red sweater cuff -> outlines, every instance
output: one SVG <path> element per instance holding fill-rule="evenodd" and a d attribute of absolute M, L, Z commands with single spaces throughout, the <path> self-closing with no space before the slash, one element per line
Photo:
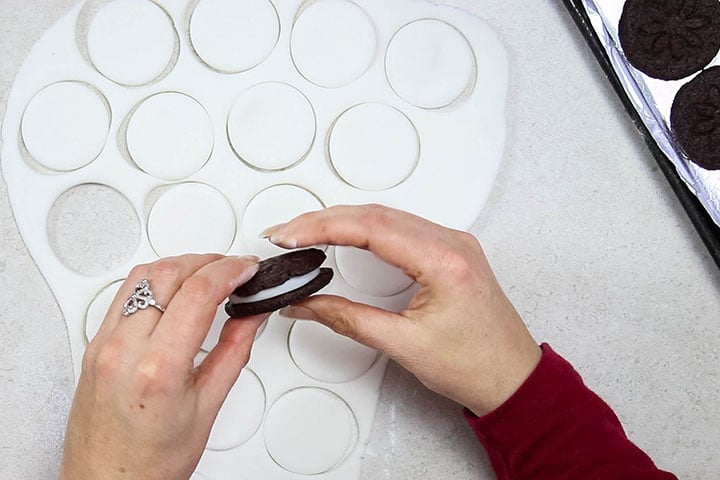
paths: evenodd
<path fill-rule="evenodd" d="M 531 375 L 509 399 L 494 411 L 480 418 L 466 409 L 465 414 L 477 437 L 487 450 L 498 480 L 540 479 L 617 479 L 676 479 L 673 475 L 657 470 L 650 458 L 628 440 L 617 417 L 606 403 L 585 386 L 580 376 L 570 364 L 552 350 L 549 345 L 543 344 L 541 361 Z"/>

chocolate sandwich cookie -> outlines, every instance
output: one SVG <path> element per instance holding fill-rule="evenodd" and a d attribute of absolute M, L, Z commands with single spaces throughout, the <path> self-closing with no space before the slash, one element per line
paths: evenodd
<path fill-rule="evenodd" d="M 258 272 L 246 283 L 237 288 L 232 294 L 225 306 L 225 311 L 230 317 L 237 318 L 245 317 L 274 311 L 297 302 L 310 296 L 329 284 L 334 275 L 331 268 L 319 268 L 326 258 L 325 252 L 315 248 L 292 252 L 267 259 L 260 262 Z"/>
<path fill-rule="evenodd" d="M 720 169 L 720 67 L 711 67 L 700 74 L 680 89 L 676 95 L 672 106 L 670 119 L 672 131 L 678 143 L 687 155 L 688 159 L 708 170 L 715 170 Z"/>
<path fill-rule="evenodd" d="M 709 64 L 720 48 L 720 2 L 716 0 L 628 0 L 624 6 L 619 25 L 619 35 L 621 44 L 627 60 L 638 69 L 652 77 L 665 80 L 677 80 L 695 73 Z"/>

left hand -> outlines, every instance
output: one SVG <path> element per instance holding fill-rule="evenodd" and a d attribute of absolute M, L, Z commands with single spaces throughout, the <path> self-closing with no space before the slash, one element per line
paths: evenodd
<path fill-rule="evenodd" d="M 224 400 L 248 360 L 255 333 L 267 315 L 226 322 L 217 345 L 196 369 L 193 362 L 210 327 L 219 304 L 236 288 L 256 274 L 258 259 L 253 257 L 225 257 L 221 255 L 185 255 L 135 267 L 119 290 L 97 335 L 87 348 L 66 435 L 60 480 L 109 479 L 180 480 L 190 477 L 201 457 L 213 423 Z M 152 307 L 123 318 L 122 306 L 142 278 L 148 278 L 157 302 L 167 307 L 165 313 Z"/>

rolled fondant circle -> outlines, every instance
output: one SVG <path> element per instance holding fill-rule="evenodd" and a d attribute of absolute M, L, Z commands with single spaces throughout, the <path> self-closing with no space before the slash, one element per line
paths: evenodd
<path fill-rule="evenodd" d="M 316 322 L 296 321 L 293 325 L 289 334 L 288 345 L 291 357 L 299 369 L 313 379 L 328 383 L 344 383 L 352 381 L 360 377 L 370 369 L 378 355 L 377 351 L 358 343 L 347 337 L 337 334 L 329 328 Z"/>
<path fill-rule="evenodd" d="M 335 172 L 347 183 L 357 188 L 370 191 L 386 190 L 398 185 L 407 179 L 416 168 L 420 153 L 420 143 L 417 131 L 408 117 L 396 108 L 383 104 L 369 103 L 356 106 L 343 113 L 334 124 L 329 141 L 329 156 Z"/>
<path fill-rule="evenodd" d="M 67 81 L 53 84 L 39 91 L 31 100 L 26 108 L 22 118 L 21 131 L 23 142 L 33 160 L 50 170 L 63 172 L 75 170 L 92 162 L 101 152 L 107 139 L 110 123 L 110 114 L 104 97 L 94 88 L 82 82 Z"/>
<path fill-rule="evenodd" d="M 178 41 L 177 34 L 171 19 L 161 7 L 149 0 L 111 0 L 101 7 L 90 21 L 87 33 L 87 50 L 93 66 L 103 75 L 113 81 L 122 85 L 135 86 L 145 85 L 159 79 L 165 70 L 171 66 Z"/>
<path fill-rule="evenodd" d="M 296 87 L 280 82 L 267 82 L 250 87 L 237 98 L 230 112 L 227 125 L 227 133 L 233 150 L 242 161 L 256 169 L 266 171 L 278 171 L 294 166 L 306 157 L 315 139 L 316 131 L 316 120 L 314 110 L 308 99 Z"/>
<path fill-rule="evenodd" d="M 194 9 L 190 22 L 190 37 L 193 47 L 200 58 L 211 67 L 225 73 L 238 73 L 253 68 L 265 60 L 272 52 L 277 42 L 280 30 L 280 26 L 277 13 L 272 3 L 268 0 L 201 0 Z"/>
<path fill-rule="evenodd" d="M 264 426 L 265 443 L 268 453 L 279 466 L 291 472 L 303 475 L 316 475 L 330 471 L 339 466 L 356 446 L 358 437 L 357 421 L 352 411 L 345 401 L 331 391 L 319 388 L 302 387 L 290 391 L 281 396 L 269 410 Z"/>
<path fill-rule="evenodd" d="M 475 59 L 471 48 L 466 38 L 455 28 L 444 21 L 433 19 L 425 19 L 415 21 L 401 28 L 392 39 L 386 52 L 385 65 L 388 81 L 395 92 L 406 101 L 419 107 L 431 109 L 444 107 L 451 104 L 472 87 L 475 76 Z"/>
<path fill-rule="evenodd" d="M 338 87 L 346 85 L 363 75 L 372 62 L 376 52 L 376 38 L 375 29 L 371 19 L 363 9 L 349 0 L 320 0 L 309 4 L 301 13 L 293 26 L 291 42 L 291 50 L 293 61 L 299 72 L 311 82 L 324 87 Z"/>
<path fill-rule="evenodd" d="M 226 398 L 217 416 L 209 437 L 207 448 L 211 450 L 229 450 L 245 443 L 257 432 L 262 422 L 265 410 L 266 396 L 264 387 L 259 377 L 250 368 L 245 368 L 242 372 Z"/>
<path fill-rule="evenodd" d="M 301 214 L 311 211 L 321 210 L 324 206 L 321 200 L 314 194 L 303 187 L 287 184 L 281 184 L 272 186 L 258 193 L 251 199 L 243 216 L 242 225 L 243 238 L 248 250 L 262 257 L 269 257 L 286 251 L 259 237 L 260 233 L 267 228 L 274 225 L 286 222 Z"/>
<path fill-rule="evenodd" d="M 214 137 L 212 124 L 207 112 L 199 102 L 184 94 L 173 92 L 166 92 L 151 96 L 140 104 L 129 119 L 126 136 L 128 151 L 137 166 L 150 175 L 166 180 L 180 180 L 192 175 L 205 165 L 211 154 L 214 144 Z"/>
<path fill-rule="evenodd" d="M 175 256 L 190 253 L 227 253 L 235 237 L 236 221 L 234 210 L 224 195 L 214 188 L 201 183 L 183 183 L 170 188 L 159 197 L 151 209 L 147 224 L 149 240 L 156 253 L 161 257 Z"/>

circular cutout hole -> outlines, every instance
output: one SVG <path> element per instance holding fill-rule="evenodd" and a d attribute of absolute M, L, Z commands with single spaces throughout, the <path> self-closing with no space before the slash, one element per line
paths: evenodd
<path fill-rule="evenodd" d="M 377 297 L 389 297 L 401 293 L 413 284 L 413 280 L 401 270 L 383 261 L 376 256 L 372 252 L 351 247 L 336 247 L 335 252 L 335 258 L 338 271 L 350 286 L 361 292 Z"/>
<path fill-rule="evenodd" d="M 377 351 L 336 333 L 329 328 L 316 322 L 296 321 L 291 328 L 288 340 L 288 345 L 291 357 L 298 368 L 304 373 L 313 379 L 328 383 L 345 383 L 357 379 L 367 372 L 375 361 L 378 355 Z"/>
<path fill-rule="evenodd" d="M 308 99 L 296 88 L 286 84 L 277 82 L 269 82 L 255 85 L 243 92 L 234 103 L 228 118 L 227 130 L 230 143 L 237 156 L 250 167 L 263 171 L 276 171 L 290 168 L 304 159 L 308 154 L 314 142 L 316 134 L 316 120 L 314 111 Z"/>
<path fill-rule="evenodd" d="M 109 186 L 98 184 L 83 184 L 71 188 L 59 196 L 49 212 L 47 229 L 49 242 L 52 250 L 62 263 L 75 272 L 86 275 L 97 275 L 119 266 L 128 261 L 136 251 L 139 243 L 140 223 L 135 209 L 125 196 Z"/>
<path fill-rule="evenodd" d="M 100 328 L 116 295 L 124 280 L 118 280 L 100 290 L 93 299 L 88 308 L 85 318 L 85 331 L 87 343 L 91 342 L 96 335 Z"/>
<path fill-rule="evenodd" d="M 221 304 L 218 308 L 213 322 L 208 333 L 201 347 L 202 351 L 209 352 L 215 347 L 219 341 L 220 335 L 225 324 L 230 319 L 224 309 L 224 305 Z M 258 339 L 266 328 L 267 320 L 265 320 L 258 329 L 254 339 Z M 234 321 L 243 321 L 237 319 Z"/>
<path fill-rule="evenodd" d="M 391 40 L 386 53 L 385 65 L 387 78 L 393 90 L 406 101 L 421 108 L 433 109 L 448 106 L 474 87 L 476 76 L 474 55 L 466 38 L 454 27 L 440 20 L 424 19 L 410 23 L 399 30 Z"/>
<path fill-rule="evenodd" d="M 92 64 L 102 75 L 119 84 L 127 86 L 139 86 L 148 84 L 158 80 L 169 72 L 177 59 L 177 52 L 179 48 L 179 39 L 171 18 L 160 6 L 149 0 L 110 0 L 100 7 L 90 21 L 87 33 L 87 51 Z"/>
<path fill-rule="evenodd" d="M 21 133 L 24 145 L 33 160 L 49 170 L 64 172 L 78 169 L 92 162 L 101 152 L 106 142 L 111 121 L 109 107 L 106 99 L 98 90 L 84 83 L 71 81 L 52 84 L 39 91 L 31 100 L 26 108 L 22 118 Z"/>
<path fill-rule="evenodd" d="M 225 400 L 217 416 L 209 437 L 207 448 L 211 450 L 229 450 L 245 443 L 257 432 L 262 422 L 265 410 L 266 396 L 264 387 L 259 377 L 250 368 L 244 368 Z"/>
<path fill-rule="evenodd" d="M 165 180 L 179 180 L 194 174 L 207 163 L 213 150 L 214 138 L 212 123 L 206 110 L 199 102 L 184 94 L 173 92 L 155 94 L 142 102 L 132 114 L 128 124 L 126 136 L 128 151 L 135 164 L 146 173 Z"/>
<path fill-rule="evenodd" d="M 292 390 L 281 396 L 269 410 L 264 427 L 266 449 L 273 460 L 281 467 L 293 473 L 304 475 L 314 475 L 324 473 L 332 470 L 341 464 L 355 447 L 358 439 L 358 428 L 355 416 L 345 401 L 329 390 L 317 388 L 304 387 Z"/>
<path fill-rule="evenodd" d="M 192 45 L 198 56 L 209 66 L 223 73 L 239 73 L 250 69 L 262 63 L 272 52 L 278 40 L 280 29 L 279 19 L 274 6 L 269 0 L 200 0 L 192 13 L 189 32 Z"/>
<path fill-rule="evenodd" d="M 336 121 L 331 130 L 328 149 L 331 163 L 335 171 L 346 183 L 363 190 L 378 191 L 395 187 L 410 177 L 417 165 L 420 153 L 419 136 L 414 126 L 407 116 L 395 108 L 384 104 L 370 103 L 356 106 L 343 113 Z"/>
<path fill-rule="evenodd" d="M 364 10 L 353 2 L 346 0 L 319 0 L 310 3 L 302 10 L 293 27 L 291 41 L 291 52 L 294 63 L 300 74 L 316 85 L 332 88 L 346 85 L 359 78 L 367 71 L 373 60 L 376 50 L 376 35 L 372 21 Z"/>
<path fill-rule="evenodd" d="M 171 187 L 159 197 L 151 209 L 148 221 L 148 234 L 151 245 L 160 257 L 165 257 L 191 253 L 226 253 L 234 241 L 236 229 L 236 217 L 232 207 L 224 195 L 214 188 L 201 183 L 185 183 Z"/>
<path fill-rule="evenodd" d="M 321 210 L 324 206 L 320 199 L 308 190 L 298 186 L 286 184 L 271 186 L 253 197 L 249 203 L 243 217 L 242 226 L 243 237 L 248 251 L 262 257 L 269 257 L 286 251 L 272 244 L 258 235 L 265 229 L 274 225 L 287 222 L 297 216 L 307 212 Z"/>

